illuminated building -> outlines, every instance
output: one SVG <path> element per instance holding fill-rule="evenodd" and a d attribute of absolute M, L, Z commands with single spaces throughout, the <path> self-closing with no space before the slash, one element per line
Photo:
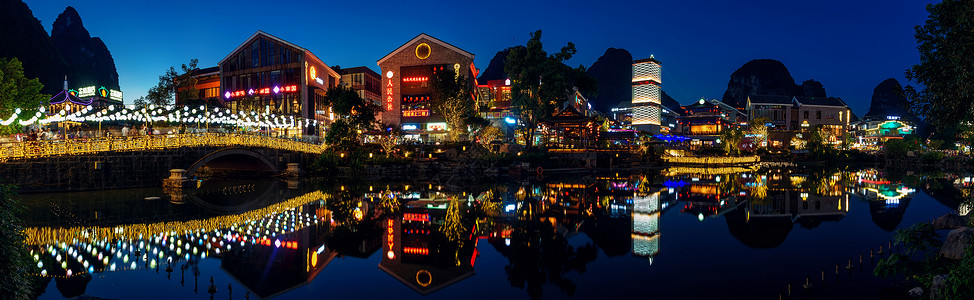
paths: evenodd
<path fill-rule="evenodd" d="M 691 139 L 690 146 L 711 145 L 715 145 L 719 139 L 720 134 L 724 131 L 737 127 L 745 120 L 745 116 L 737 109 L 718 100 L 714 99 L 710 100 L 701 99 L 695 103 L 682 108 L 686 111 L 686 114 L 677 118 L 682 130 L 682 134 L 687 136 Z"/>
<path fill-rule="evenodd" d="M 853 147 L 861 149 L 876 150 L 882 145 L 890 140 L 903 139 L 907 136 L 915 133 L 916 128 L 913 122 L 902 119 L 898 116 L 887 116 L 884 118 L 877 118 L 869 116 L 850 124 L 850 130 L 855 140 Z"/>
<path fill-rule="evenodd" d="M 449 70 L 460 76 L 467 78 L 471 88 L 476 87 L 476 78 L 478 71 L 473 64 L 474 54 L 425 34 L 419 34 L 377 61 L 381 69 L 382 85 L 381 91 L 383 112 L 382 119 L 384 123 L 398 125 L 410 135 L 423 139 L 433 138 L 437 139 L 445 135 L 447 127 L 443 117 L 433 111 L 430 103 L 433 93 L 430 84 L 433 77 L 438 72 Z M 472 94 L 470 101 L 475 101 Z"/>
<path fill-rule="evenodd" d="M 826 142 L 832 144 L 839 144 L 843 135 L 848 131 L 852 112 L 840 98 L 826 97 L 761 96 L 748 96 L 746 104 L 746 109 L 750 121 L 760 118 L 767 119 L 769 146 L 774 147 L 788 147 L 793 136 L 801 138 L 798 134 L 817 128 L 822 128 L 826 134 Z"/>
<path fill-rule="evenodd" d="M 340 78 L 339 74 L 333 70 L 310 51 L 277 37 L 261 31 L 257 31 L 222 59 L 218 64 L 218 83 L 213 68 L 200 69 L 196 76 L 197 82 L 196 87 L 201 98 L 211 98 L 215 90 L 222 106 L 235 110 L 253 110 L 269 114 L 298 116 L 323 121 L 331 119 L 328 108 L 321 104 L 322 99 L 329 88 L 337 86 Z M 176 104 L 182 104 L 189 100 L 176 98 Z"/>
<path fill-rule="evenodd" d="M 651 54 L 650 58 L 633 61 L 632 74 L 632 116 L 631 123 L 636 129 L 656 134 L 660 133 L 661 103 L 661 92 L 660 88 L 661 80 L 661 67 L 660 62 L 654 59 Z"/>
<path fill-rule="evenodd" d="M 49 99 L 49 108 L 48 112 L 53 114 L 63 110 L 67 112 L 76 112 L 88 107 L 104 107 L 112 105 L 117 105 L 121 106 L 123 103 L 123 95 L 121 91 L 106 88 L 103 86 L 92 86 L 82 87 L 75 89 L 69 89 L 68 85 L 67 76 L 65 78 L 63 90 Z"/>

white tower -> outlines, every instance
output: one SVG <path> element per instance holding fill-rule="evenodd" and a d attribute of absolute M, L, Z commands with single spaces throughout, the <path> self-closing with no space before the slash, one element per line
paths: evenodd
<path fill-rule="evenodd" d="M 659 134 L 659 129 L 661 117 L 661 64 L 651 54 L 650 58 L 633 61 L 632 76 L 632 100 L 633 108 L 632 125 L 640 130 L 648 131 L 655 134 Z"/>

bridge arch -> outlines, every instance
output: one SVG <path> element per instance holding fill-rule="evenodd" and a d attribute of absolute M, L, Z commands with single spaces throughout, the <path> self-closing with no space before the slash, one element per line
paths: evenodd
<path fill-rule="evenodd" d="M 196 171 L 208 164 L 216 164 L 224 169 L 238 169 L 258 171 L 268 171 L 276 174 L 282 171 L 279 166 L 260 153 L 250 150 L 239 148 L 225 148 L 208 154 L 199 159 L 186 169 L 185 176 L 189 177 L 193 176 Z M 226 167 L 234 164 L 235 167 Z"/>

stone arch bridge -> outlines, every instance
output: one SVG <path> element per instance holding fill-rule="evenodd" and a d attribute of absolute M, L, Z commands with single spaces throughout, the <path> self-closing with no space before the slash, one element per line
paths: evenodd
<path fill-rule="evenodd" d="M 178 135 L 103 138 L 84 141 L 55 141 L 25 142 L 0 146 L 0 179 L 5 183 L 18 185 L 21 192 L 41 192 L 94 190 L 154 186 L 160 186 L 163 179 L 168 177 L 170 169 L 185 169 L 188 178 L 202 175 L 204 168 L 215 173 L 229 173 L 268 176 L 281 173 L 289 162 L 306 166 L 324 149 L 322 145 L 291 140 L 259 136 L 235 134 L 192 134 Z"/>

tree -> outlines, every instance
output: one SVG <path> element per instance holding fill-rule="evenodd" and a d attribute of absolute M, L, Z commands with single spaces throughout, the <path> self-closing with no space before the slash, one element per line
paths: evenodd
<path fill-rule="evenodd" d="M 768 119 L 763 117 L 759 117 L 754 119 L 749 122 L 748 126 L 747 133 L 751 138 L 751 143 L 753 143 L 755 148 L 761 148 L 767 145 L 768 137 L 768 131 L 766 123 L 769 121 Z"/>
<path fill-rule="evenodd" d="M 330 106 L 332 110 L 337 116 L 336 120 L 329 126 L 329 130 L 325 137 L 327 144 L 341 148 L 348 148 L 358 143 L 358 137 L 362 131 L 373 129 L 375 122 L 375 116 L 381 109 L 378 105 L 363 99 L 352 89 L 344 86 L 338 86 L 329 89 L 322 101 L 323 105 Z"/>
<path fill-rule="evenodd" d="M 36 267 L 31 259 L 26 246 L 23 223 L 20 217 L 23 211 L 19 201 L 12 198 L 15 187 L 11 185 L 0 184 L 0 226 L 0 263 L 0 274 L 4 274 L 5 279 L 0 282 L 0 294 L 4 295 L 3 298 L 18 299 L 28 299 L 31 295 L 31 273 L 36 272 Z"/>
<path fill-rule="evenodd" d="M 145 97 L 146 103 L 157 105 L 168 105 L 173 103 L 174 98 L 182 99 L 186 100 L 195 98 L 199 95 L 196 86 L 197 82 L 196 73 L 199 69 L 197 67 L 198 59 L 190 59 L 190 64 L 184 64 L 180 67 L 182 73 L 178 73 L 174 67 L 170 67 L 162 76 L 159 76 L 159 83 L 154 87 L 150 88 Z"/>
<path fill-rule="evenodd" d="M 385 124 L 381 127 L 382 131 L 379 135 L 378 141 L 381 146 L 388 157 L 392 157 L 394 155 L 395 147 L 401 140 L 405 133 L 400 127 L 393 124 Z"/>
<path fill-rule="evenodd" d="M 741 144 L 744 139 L 744 135 L 745 135 L 743 131 L 735 128 L 736 129 L 727 129 L 721 132 L 720 138 L 720 142 L 722 143 L 724 151 L 727 155 L 739 156 L 741 152 Z"/>
<path fill-rule="evenodd" d="M 924 25 L 915 26 L 917 45 L 921 61 L 906 71 L 906 78 L 917 83 L 920 90 L 912 86 L 906 86 L 905 91 L 911 102 L 911 109 L 941 130 L 962 124 L 974 122 L 974 46 L 974 8 L 974 1 L 959 0 L 945 0 L 940 3 L 927 5 L 928 19 Z"/>
<path fill-rule="evenodd" d="M 8 59 L 4 58 L 0 58 L 0 119 L 6 120 L 20 108 L 19 119 L 28 119 L 33 116 L 38 112 L 38 108 L 47 104 L 51 96 L 40 92 L 43 86 L 37 78 L 29 79 L 24 76 L 22 63 L 16 58 Z M 6 126 L 0 126 L 0 134 L 9 134 L 20 132 L 21 126 L 16 121 Z"/>
<path fill-rule="evenodd" d="M 463 75 L 457 73 L 451 68 L 446 68 L 433 75 L 431 84 L 433 96 L 430 101 L 431 109 L 443 116 L 447 124 L 451 141 L 456 142 L 460 140 L 460 137 L 466 135 L 466 120 L 475 114 L 474 101 L 471 90 L 470 79 Z"/>
<path fill-rule="evenodd" d="M 594 95 L 597 91 L 597 82 L 585 73 L 585 68 L 581 66 L 574 68 L 569 67 L 563 63 L 576 53 L 575 45 L 570 42 L 557 53 L 550 55 L 544 50 L 541 40 L 542 31 L 538 30 L 532 34 L 530 39 L 525 46 L 513 47 L 508 55 L 504 70 L 509 75 L 512 82 L 511 92 L 512 100 L 512 109 L 517 115 L 519 128 L 524 131 L 524 138 L 526 146 L 532 146 L 534 132 L 538 124 L 549 117 L 569 99 L 575 86 L 585 95 Z"/>

